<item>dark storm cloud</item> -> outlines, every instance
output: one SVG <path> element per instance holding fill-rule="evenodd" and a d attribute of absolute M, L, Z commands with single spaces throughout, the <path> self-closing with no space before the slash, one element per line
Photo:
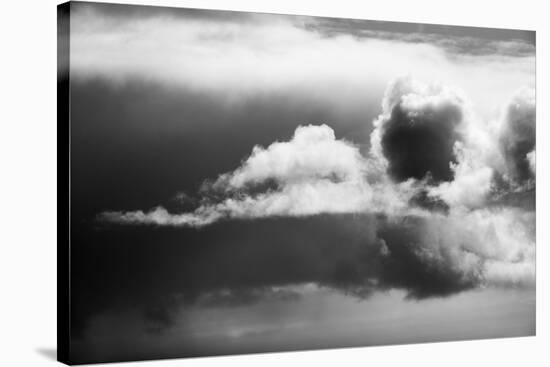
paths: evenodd
<path fill-rule="evenodd" d="M 316 284 L 360 297 L 366 297 L 374 291 L 396 288 L 405 290 L 410 298 L 446 296 L 476 286 L 480 280 L 475 274 L 456 266 L 452 257 L 444 247 L 423 247 L 426 219 L 410 217 L 396 220 L 366 215 L 343 215 L 338 216 L 317 216 L 308 218 L 221 222 L 213 225 L 206 230 L 158 228 L 159 229 L 110 226 L 88 231 L 77 231 L 75 240 L 80 244 L 73 254 L 73 326 L 75 335 L 85 336 L 88 323 L 93 316 L 108 312 L 126 312 L 141 310 L 143 317 L 143 328 L 152 332 L 160 332 L 173 324 L 178 308 L 195 305 L 206 307 L 228 307 L 253 303 L 261 300 L 292 301 L 299 295 L 281 290 L 277 287 L 308 283 Z"/>
<path fill-rule="evenodd" d="M 390 117 L 383 125 L 381 140 L 382 151 L 389 163 L 388 172 L 397 181 L 404 181 L 410 178 L 421 179 L 428 178 L 434 182 L 449 181 L 453 180 L 453 172 L 451 168 L 451 163 L 456 163 L 456 158 L 453 149 L 454 145 L 460 138 L 457 128 L 462 120 L 462 112 L 459 107 L 450 103 L 439 106 L 428 106 L 421 110 L 411 111 L 399 103 L 393 107 Z"/>
<path fill-rule="evenodd" d="M 464 269 L 457 267 L 450 249 L 444 246 L 431 247 L 426 245 L 424 236 L 426 231 L 426 219 L 410 217 L 401 219 L 381 228 L 379 235 L 384 241 L 391 255 L 386 257 L 382 271 L 382 278 L 384 282 L 394 288 L 408 289 L 408 297 L 418 299 L 436 296 L 447 296 L 477 286 L 480 281 L 480 273 L 463 271 Z"/>

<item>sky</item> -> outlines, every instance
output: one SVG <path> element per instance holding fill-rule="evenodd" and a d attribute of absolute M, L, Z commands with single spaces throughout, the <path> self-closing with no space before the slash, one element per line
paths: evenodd
<path fill-rule="evenodd" d="M 86 3 L 71 4 L 70 62 L 71 130 L 71 357 L 77 363 L 195 356 L 535 335 L 535 32 L 329 18 Z"/>

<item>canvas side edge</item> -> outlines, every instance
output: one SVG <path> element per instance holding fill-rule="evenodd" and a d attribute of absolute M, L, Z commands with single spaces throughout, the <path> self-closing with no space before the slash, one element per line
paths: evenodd
<path fill-rule="evenodd" d="M 57 360 L 65 364 L 70 364 L 70 248 L 70 77 L 69 73 L 70 57 L 70 2 L 57 5 Z"/>

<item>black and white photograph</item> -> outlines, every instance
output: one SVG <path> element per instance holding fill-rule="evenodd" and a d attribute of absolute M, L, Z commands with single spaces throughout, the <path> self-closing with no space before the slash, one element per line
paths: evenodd
<path fill-rule="evenodd" d="M 67 362 L 76 364 L 212 356 L 536 336 L 536 33 L 532 30 L 472 27 L 431 23 L 413 23 L 332 17 L 81 2 L 63 4 L 58 39 L 68 43 L 58 68 L 58 88 L 65 88 L 67 98 L 58 101 L 67 113 L 67 125 L 62 125 L 69 154 L 69 242 L 62 245 L 67 261 Z"/>

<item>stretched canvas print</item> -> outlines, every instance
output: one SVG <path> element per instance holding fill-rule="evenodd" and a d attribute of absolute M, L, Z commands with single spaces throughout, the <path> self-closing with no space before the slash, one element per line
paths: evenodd
<path fill-rule="evenodd" d="M 209 10 L 72 2 L 58 6 L 59 222 L 59 360 L 71 364 L 431 342 L 535 335 L 535 31 L 530 31 Z"/>

